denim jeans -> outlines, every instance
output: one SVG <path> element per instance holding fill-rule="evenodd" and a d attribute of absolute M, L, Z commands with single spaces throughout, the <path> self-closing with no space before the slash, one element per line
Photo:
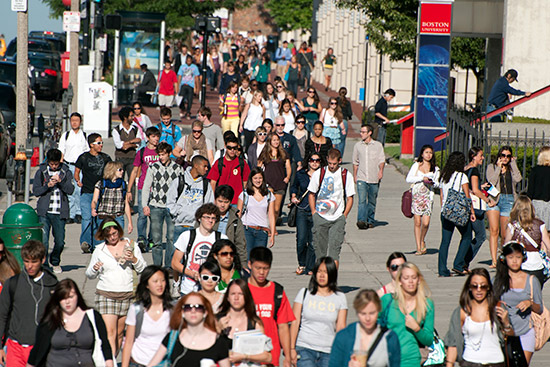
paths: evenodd
<path fill-rule="evenodd" d="M 326 353 L 317 351 L 307 348 L 296 346 L 296 352 L 300 357 L 297 362 L 297 367 L 328 367 L 329 365 L 330 353 Z"/>
<path fill-rule="evenodd" d="M 147 227 L 148 221 L 147 216 L 144 215 L 143 210 L 141 192 L 141 190 L 138 190 L 138 215 L 137 226 L 138 240 L 141 239 L 147 240 L 150 239 L 151 233 L 149 233 L 149 238 L 147 235 Z"/>
<path fill-rule="evenodd" d="M 267 232 L 263 230 L 255 229 L 245 226 L 244 233 L 245 231 L 245 236 L 247 251 L 247 255 L 249 259 L 250 253 L 253 248 L 258 247 L 267 247 L 268 237 Z"/>
<path fill-rule="evenodd" d="M 369 223 L 374 224 L 375 222 L 374 216 L 375 216 L 376 205 L 379 188 L 379 183 L 373 184 L 358 180 L 357 183 L 358 210 L 357 221 L 360 222 L 360 221 Z"/>
<path fill-rule="evenodd" d="M 472 234 L 472 224 L 469 220 L 466 225 L 462 227 L 458 226 L 441 216 L 442 230 L 442 237 L 439 250 L 438 263 L 438 274 L 441 276 L 449 276 L 450 274 L 447 265 L 448 252 L 454 229 L 457 228 L 462 236 L 460 241 L 458 250 L 453 263 L 453 269 L 463 271 L 465 267 L 465 258 L 468 251 L 471 246 Z"/>
<path fill-rule="evenodd" d="M 305 89 L 309 89 L 311 81 L 311 70 L 308 66 L 301 68 L 301 72 L 304 79 L 304 87 Z"/>
<path fill-rule="evenodd" d="M 348 121 L 344 119 L 343 122 L 345 127 L 346 135 L 341 135 L 340 143 L 337 145 L 336 149 L 337 149 L 341 152 L 342 156 L 343 157 L 345 149 L 347 133 L 348 131 Z"/>
<path fill-rule="evenodd" d="M 485 216 L 485 211 L 480 211 L 476 210 L 476 221 L 472 223 L 472 229 L 475 236 L 472 241 L 467 253 L 465 257 L 465 267 L 468 268 L 471 262 L 475 257 L 486 239 Z"/>
<path fill-rule="evenodd" d="M 91 208 L 91 204 L 93 197 L 93 193 L 81 193 L 80 201 L 81 205 L 82 220 L 81 224 L 81 228 L 80 243 L 86 242 L 92 246 L 92 251 L 99 242 L 93 238 L 95 232 L 98 228 L 98 222 L 96 217 L 92 217 Z"/>
<path fill-rule="evenodd" d="M 154 265 L 162 266 L 163 258 L 163 245 L 162 241 L 163 235 L 163 226 L 166 222 L 166 247 L 164 263 L 165 267 L 171 268 L 171 262 L 173 254 L 175 250 L 173 243 L 174 243 L 174 225 L 168 208 L 154 207 L 150 205 L 151 230 L 154 246 L 152 249 L 152 256 Z"/>
<path fill-rule="evenodd" d="M 70 217 L 72 219 L 74 219 L 77 215 L 81 215 L 81 208 L 80 199 L 81 189 L 75 182 L 74 184 L 74 190 L 72 194 L 68 196 L 69 203 Z M 73 165 L 69 165 L 69 169 L 70 169 L 74 177 L 75 166 Z"/>
<path fill-rule="evenodd" d="M 376 140 L 380 142 L 384 147 L 385 145 L 387 133 L 387 126 L 384 124 L 379 124 L 378 133 Z"/>
<path fill-rule="evenodd" d="M 46 251 L 46 265 L 48 264 L 49 235 L 51 227 L 54 242 L 54 246 L 49 257 L 49 261 L 52 266 L 60 266 L 60 257 L 64 248 L 65 234 L 65 225 L 66 221 L 65 219 L 61 219 L 59 214 L 53 214 L 47 213 L 43 216 L 39 216 L 39 220 L 43 225 L 43 241 Z"/>
<path fill-rule="evenodd" d="M 306 273 L 313 270 L 316 261 L 315 250 L 313 246 L 313 236 L 312 232 L 313 222 L 310 208 L 304 209 L 297 208 L 296 217 L 296 246 L 298 262 L 299 266 L 305 267 Z"/>

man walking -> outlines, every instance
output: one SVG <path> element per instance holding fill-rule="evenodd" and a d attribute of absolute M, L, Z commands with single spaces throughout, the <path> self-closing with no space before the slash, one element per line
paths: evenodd
<path fill-rule="evenodd" d="M 75 170 L 74 177 L 77 186 L 81 187 L 81 195 L 80 199 L 82 214 L 81 232 L 80 239 L 81 248 L 84 253 L 90 253 L 95 247 L 95 243 L 99 241 L 94 239 L 94 232 L 97 228 L 97 223 L 96 218 L 92 218 L 92 210 L 91 206 L 95 184 L 99 181 L 103 179 L 103 172 L 106 163 L 112 161 L 110 156 L 102 152 L 103 144 L 101 135 L 96 133 L 91 133 L 87 139 L 90 150 L 80 155 L 75 164 Z M 82 180 L 79 178 L 82 171 Z"/>
<path fill-rule="evenodd" d="M 362 230 L 375 227 L 375 212 L 380 180 L 382 179 L 385 165 L 385 156 L 383 147 L 381 143 L 372 139 L 373 127 L 370 125 L 363 125 L 360 131 L 361 141 L 356 143 L 353 150 L 352 160 L 353 164 L 353 174 L 354 180 L 357 185 L 358 205 L 357 227 Z"/>
<path fill-rule="evenodd" d="M 199 78 L 200 74 L 197 66 L 191 62 L 193 61 L 192 56 L 186 56 L 186 63 L 181 66 L 177 74 L 178 78 L 179 90 L 179 94 L 182 98 L 182 99 L 179 105 L 182 117 L 186 117 L 187 119 L 191 119 L 191 111 L 193 100 L 195 84 L 199 84 Z"/>
<path fill-rule="evenodd" d="M 139 133 L 139 129 L 133 124 L 134 116 L 133 110 L 129 107 L 123 107 L 118 114 L 121 121 L 120 125 L 112 129 L 112 135 L 115 147 L 115 160 L 122 163 L 128 181 L 129 181 L 133 168 L 133 163 L 135 159 L 137 148 L 141 143 L 141 139 L 138 137 Z M 129 189 L 128 192 L 132 192 Z"/>
<path fill-rule="evenodd" d="M 160 110 L 160 115 L 161 123 L 155 125 L 160 132 L 160 142 L 165 142 L 174 147 L 178 141 L 182 138 L 181 128 L 171 121 L 172 114 L 171 109 L 163 106 Z"/>
<path fill-rule="evenodd" d="M 355 188 L 353 182 L 353 176 L 345 169 L 340 167 L 341 163 L 341 154 L 339 150 L 333 148 L 328 151 L 327 156 L 328 165 L 314 172 L 309 183 L 308 190 L 310 192 L 308 200 L 312 212 L 313 224 L 313 243 L 317 259 L 326 256 L 330 256 L 338 263 L 342 244 L 344 240 L 346 219 L 353 205 L 353 197 L 355 194 Z"/>
<path fill-rule="evenodd" d="M 510 102 L 509 95 L 524 95 L 528 97 L 532 94 L 531 93 L 522 91 L 511 87 L 510 84 L 517 81 L 518 73 L 515 69 L 510 69 L 501 77 L 494 84 L 488 100 L 487 113 L 488 113 L 506 105 Z M 504 121 L 504 114 L 500 114 L 490 119 L 491 122 L 500 122 Z"/>
<path fill-rule="evenodd" d="M 172 70 L 171 66 L 171 62 L 169 60 L 165 60 L 164 70 L 163 70 L 159 79 L 159 86 L 158 105 L 161 107 L 167 107 L 169 108 L 173 106 L 175 96 L 178 91 L 178 81 L 176 73 Z"/>
<path fill-rule="evenodd" d="M 70 121 L 71 129 L 62 134 L 59 141 L 58 148 L 62 154 L 62 161 L 68 165 L 73 177 L 76 168 L 75 163 L 79 156 L 90 149 L 86 140 L 87 136 L 85 132 L 81 129 L 82 121 L 82 116 L 77 112 L 73 112 L 70 116 Z M 80 195 L 81 194 L 79 186 L 75 185 L 73 193 L 68 197 L 69 201 L 69 218 L 67 221 L 68 224 L 75 222 L 80 224 L 82 218 L 81 214 Z"/>
<path fill-rule="evenodd" d="M 224 144 L 222 132 L 220 127 L 210 121 L 212 115 L 211 108 L 204 106 L 200 108 L 197 117 L 197 119 L 203 123 L 203 133 L 207 139 L 211 141 L 214 152 L 224 148 Z"/>
<path fill-rule="evenodd" d="M 276 73 L 280 78 L 284 79 L 285 74 L 286 72 L 286 68 L 291 59 L 292 55 L 291 51 L 288 47 L 288 43 L 285 39 L 282 46 L 277 49 L 275 55 L 275 60 L 277 63 L 276 69 Z"/>
<path fill-rule="evenodd" d="M 388 103 L 394 98 L 396 94 L 394 90 L 390 88 L 385 91 L 383 97 L 379 99 L 375 106 L 375 115 L 376 131 L 374 131 L 373 135 L 377 141 L 381 142 L 384 147 L 385 143 L 387 132 L 387 125 L 390 121 L 387 116 L 388 114 Z"/>
<path fill-rule="evenodd" d="M 47 162 L 40 165 L 35 175 L 33 183 L 33 194 L 39 198 L 37 204 L 37 212 L 40 221 L 43 225 L 43 243 L 45 247 L 46 260 L 45 265 L 48 265 L 48 252 L 50 228 L 54 239 L 54 246 L 49 260 L 53 268 L 53 273 L 60 274 L 62 271 L 60 264 L 60 257 L 64 247 L 65 237 L 65 223 L 69 216 L 69 210 L 68 195 L 72 194 L 74 190 L 72 173 L 67 165 L 61 162 L 62 154 L 60 150 L 56 149 L 51 149 L 46 153 Z"/>

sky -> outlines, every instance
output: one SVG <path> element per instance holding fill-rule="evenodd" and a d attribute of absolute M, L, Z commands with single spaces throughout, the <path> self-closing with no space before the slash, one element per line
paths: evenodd
<path fill-rule="evenodd" d="M 62 18 L 56 19 L 49 18 L 49 7 L 40 0 L 28 0 L 28 11 L 29 17 L 28 28 L 29 32 L 35 30 L 62 31 Z M 17 13 L 12 11 L 11 10 L 11 0 L 0 0 L 0 33 L 4 34 L 7 45 L 17 34 Z"/>

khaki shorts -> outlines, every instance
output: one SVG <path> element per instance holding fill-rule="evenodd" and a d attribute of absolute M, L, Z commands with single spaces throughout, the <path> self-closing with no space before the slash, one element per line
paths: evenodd
<path fill-rule="evenodd" d="M 332 76 L 333 74 L 333 68 L 328 68 L 324 67 L 324 70 L 325 76 Z"/>
<path fill-rule="evenodd" d="M 159 106 L 161 106 L 172 107 L 174 99 L 174 96 L 172 95 L 167 95 L 159 94 L 158 97 L 158 102 Z"/>

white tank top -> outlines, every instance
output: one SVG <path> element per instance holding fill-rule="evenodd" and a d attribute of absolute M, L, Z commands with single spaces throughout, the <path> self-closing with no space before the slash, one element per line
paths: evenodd
<path fill-rule="evenodd" d="M 499 363 L 504 362 L 504 356 L 499 341 L 497 330 L 498 326 L 494 323 L 492 329 L 490 320 L 483 322 L 476 322 L 471 320 L 470 316 L 467 316 L 462 327 L 462 332 L 464 336 L 464 346 L 463 359 L 469 362 L 485 364 L 490 363 Z"/>
<path fill-rule="evenodd" d="M 323 122 L 325 128 L 330 127 L 338 127 L 338 121 L 335 117 L 330 115 L 328 112 L 328 110 L 325 110 L 325 112 Z"/>
<path fill-rule="evenodd" d="M 289 133 L 295 129 L 295 118 L 291 111 L 290 111 L 287 113 L 282 112 L 284 113 L 282 115 L 285 121 L 285 123 L 284 132 Z"/>
<path fill-rule="evenodd" d="M 249 106 L 246 119 L 245 120 L 243 128 L 250 131 L 254 131 L 262 125 L 263 119 L 263 109 L 261 105 L 255 105 L 250 102 Z"/>

